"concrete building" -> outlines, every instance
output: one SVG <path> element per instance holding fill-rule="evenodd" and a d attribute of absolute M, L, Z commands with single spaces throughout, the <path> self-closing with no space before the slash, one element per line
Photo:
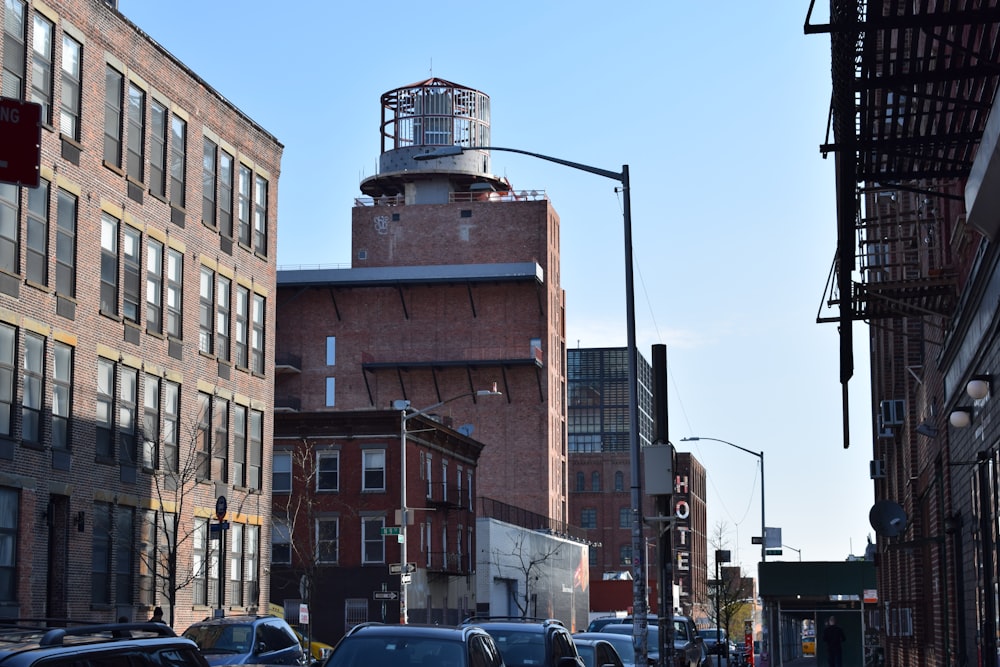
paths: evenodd
<path fill-rule="evenodd" d="M 869 517 L 877 538 L 873 548 L 878 602 L 855 623 L 866 630 L 863 660 L 900 666 L 997 665 L 998 487 L 1000 424 L 994 379 L 1000 370 L 998 327 L 1000 180 L 996 159 L 1000 120 L 998 105 L 1000 6 L 993 0 L 981 3 L 889 3 L 872 12 L 874 3 L 832 2 L 829 25 L 806 22 L 806 31 L 832 33 L 832 132 L 820 149 L 836 155 L 838 246 L 824 302 L 834 310 L 817 318 L 839 324 L 845 405 L 854 368 L 852 331 L 857 320 L 870 324 L 867 339 L 871 352 L 871 443 L 851 443 L 845 430 L 844 446 L 872 447 L 871 476 L 875 500 Z"/>
<path fill-rule="evenodd" d="M 477 511 L 477 518 L 492 518 L 531 533 L 521 543 L 530 547 L 573 534 L 567 523 L 566 477 L 564 296 L 559 283 L 559 218 L 542 190 L 515 190 L 506 179 L 491 174 L 489 151 L 476 151 L 442 160 L 417 161 L 412 158 L 440 147 L 490 145 L 489 97 L 482 93 L 441 79 L 428 79 L 383 94 L 379 174 L 364 180 L 352 212 L 352 268 L 282 270 L 278 272 L 276 404 L 279 422 L 343 411 L 383 411 L 404 400 L 409 413 L 429 411 L 440 425 L 483 444 L 474 487 L 456 477 L 472 471 L 443 452 L 431 451 L 407 464 L 407 476 L 418 480 L 405 500 L 415 526 L 430 525 L 430 533 L 412 530 L 398 561 L 417 563 L 407 607 L 409 619 L 452 621 L 472 603 L 456 595 L 433 590 L 441 575 L 428 560 L 431 554 L 453 551 L 455 525 L 438 531 L 437 518 L 418 487 L 461 483 L 493 511 Z M 489 539 L 476 548 L 477 572 L 476 611 L 491 611 L 493 598 L 509 614 L 508 603 L 526 592 L 498 567 Z M 572 579 L 553 580 L 555 595 L 583 599 Z M 551 609 L 562 609 L 564 599 L 542 600 Z M 511 594 L 495 597 L 494 579 Z M 461 539 L 475 545 L 478 537 L 469 530 Z M 373 601 L 368 618 L 381 613 Z M 468 572 L 444 572 L 454 579 Z"/>
<path fill-rule="evenodd" d="M 269 543 L 271 414 L 277 196 L 282 144 L 106 2 L 97 0 L 7 0 L 0 9 L 4 31 L 1 80 L 3 96 L 40 104 L 42 121 L 39 186 L 0 185 L 0 510 L 0 616 L 112 621 L 120 616 L 143 620 L 159 605 L 177 630 L 221 607 L 227 613 L 254 609 L 269 596 L 262 558 Z M 222 543 L 209 526 L 223 517 L 229 522 Z"/>

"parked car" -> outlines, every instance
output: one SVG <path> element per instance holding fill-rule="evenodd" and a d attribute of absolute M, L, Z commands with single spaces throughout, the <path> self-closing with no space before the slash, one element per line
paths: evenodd
<path fill-rule="evenodd" d="M 625 667 L 633 667 L 635 653 L 631 636 L 619 633 L 597 632 L 591 632 L 587 632 L 577 633 L 573 635 L 574 642 L 578 644 L 582 640 L 604 640 L 610 642 L 615 648 Z M 652 667 L 655 664 L 653 660 L 648 660 L 648 667 Z"/>
<path fill-rule="evenodd" d="M 285 620 L 274 616 L 230 616 L 208 619 L 190 626 L 182 634 L 196 643 L 210 665 L 247 665 L 256 664 L 279 665 L 303 665 L 309 662 L 295 633 Z"/>
<path fill-rule="evenodd" d="M 707 656 L 702 639 L 698 633 L 692 619 L 686 616 L 674 615 L 673 621 L 675 666 L 680 667 L 700 667 L 707 662 Z M 649 658 L 659 662 L 659 620 L 651 620 L 648 624 L 649 631 L 647 641 Z M 606 624 L 602 631 L 619 633 L 629 635 L 633 633 L 632 623 Z"/>
<path fill-rule="evenodd" d="M 619 616 L 612 615 L 608 616 L 598 617 L 591 620 L 586 631 L 589 632 L 600 632 L 604 626 L 614 623 L 618 624 L 622 623 L 629 624 L 633 622 L 633 616 L 629 615 L 625 615 Z M 658 622 L 658 616 L 654 614 L 647 614 L 647 624 L 654 624 Z"/>
<path fill-rule="evenodd" d="M 726 630 L 713 628 L 698 629 L 698 634 L 701 636 L 705 646 L 706 653 L 709 655 L 720 655 L 728 658 L 730 645 L 727 635 Z"/>
<path fill-rule="evenodd" d="M 506 667 L 586 667 L 577 650 L 572 636 L 563 623 L 555 619 L 541 619 L 513 617 L 477 616 L 466 619 L 462 626 L 474 625 L 482 628 L 492 636 L 503 657 L 503 661 Z"/>
<path fill-rule="evenodd" d="M 803 656 L 814 656 L 816 650 L 815 639 L 815 635 L 804 635 L 802 638 L 802 652 Z"/>
<path fill-rule="evenodd" d="M 410 665 L 433 667 L 504 667 L 501 654 L 491 635 L 477 627 L 451 627 L 414 624 L 404 625 L 388 625 L 377 623 L 363 623 L 350 629 L 336 645 L 325 662 L 323 667 L 406 667 Z"/>
<path fill-rule="evenodd" d="M 587 667 L 624 667 L 623 662 L 616 649 L 609 641 L 602 639 L 590 639 L 574 636 L 574 642 L 578 652 Z"/>
<path fill-rule="evenodd" d="M 53 627 L 32 622 L 21 622 L 16 619 L 0 620 L 0 667 L 76 667 L 80 665 L 129 665 L 133 667 L 160 667 L 164 665 L 175 667 L 207 667 L 207 663 L 194 642 L 177 636 L 171 628 L 161 623 L 74 624 L 64 621 L 59 622 L 67 627 Z"/>

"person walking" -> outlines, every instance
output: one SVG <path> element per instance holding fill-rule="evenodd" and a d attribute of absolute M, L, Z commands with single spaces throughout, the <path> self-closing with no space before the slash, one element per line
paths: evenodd
<path fill-rule="evenodd" d="M 843 644 L 846 640 L 846 636 L 843 630 L 837 623 L 835 616 L 831 615 L 827 621 L 827 625 L 824 629 L 822 636 L 826 648 L 828 667 L 843 667 Z"/>
<path fill-rule="evenodd" d="M 149 622 L 162 623 L 166 624 L 163 617 L 164 613 L 162 607 L 158 606 L 154 608 L 154 610 Z"/>

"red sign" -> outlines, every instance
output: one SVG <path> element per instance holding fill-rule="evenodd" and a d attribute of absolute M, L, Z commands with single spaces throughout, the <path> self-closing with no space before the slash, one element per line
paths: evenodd
<path fill-rule="evenodd" d="M 28 187 L 38 187 L 41 146 L 41 118 L 42 108 L 40 104 L 12 98 L 0 98 L 0 181 Z"/>

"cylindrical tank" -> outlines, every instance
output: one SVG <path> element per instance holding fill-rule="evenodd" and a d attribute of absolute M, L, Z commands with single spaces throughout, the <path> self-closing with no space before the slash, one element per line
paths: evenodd
<path fill-rule="evenodd" d="M 485 93 L 438 78 L 431 78 L 386 92 L 381 97 L 381 153 L 379 163 L 379 174 L 364 180 L 361 185 L 362 192 L 373 197 L 406 195 L 408 201 L 427 200 L 416 192 L 423 189 L 425 194 L 451 192 L 473 189 L 501 191 L 509 187 L 506 181 L 490 174 L 490 156 L 488 151 L 471 150 L 438 160 L 415 161 L 412 157 L 433 147 L 462 146 L 490 146 L 490 98 Z"/>

